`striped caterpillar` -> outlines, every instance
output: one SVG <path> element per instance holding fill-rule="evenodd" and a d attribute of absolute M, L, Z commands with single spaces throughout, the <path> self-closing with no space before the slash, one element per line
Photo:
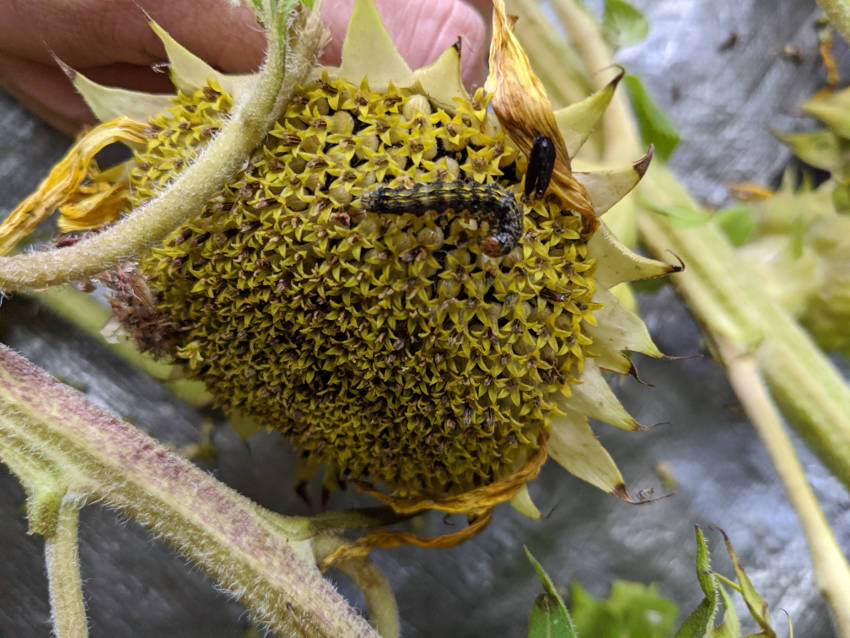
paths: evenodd
<path fill-rule="evenodd" d="M 411 187 L 397 187 L 379 186 L 361 195 L 361 207 L 370 212 L 394 214 L 409 213 L 420 215 L 430 210 L 443 211 L 451 209 L 456 212 L 465 211 L 478 220 L 488 222 L 490 233 L 480 241 L 481 251 L 491 257 L 505 256 L 514 248 L 523 234 L 523 210 L 512 193 L 496 183 L 481 184 L 462 180 L 416 184 Z"/>

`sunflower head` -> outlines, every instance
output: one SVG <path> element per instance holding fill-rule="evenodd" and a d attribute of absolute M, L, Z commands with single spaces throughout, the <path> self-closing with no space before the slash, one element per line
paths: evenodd
<path fill-rule="evenodd" d="M 109 276 L 129 332 L 146 332 L 139 344 L 182 363 L 190 376 L 204 380 L 219 406 L 286 434 L 300 455 L 302 477 L 324 465 L 330 481 L 340 479 L 378 482 L 402 501 L 471 512 L 512 497 L 522 507 L 523 487 L 548 453 L 575 475 L 624 497 L 623 478 L 588 426 L 590 416 L 630 430 L 639 429 L 608 388 L 601 370 L 631 371 L 624 349 L 658 355 L 641 321 L 607 291 L 619 282 L 665 274 L 671 268 L 630 254 L 600 225 L 599 216 L 640 179 L 647 161 L 604 173 L 574 174 L 570 160 L 604 111 L 619 78 L 586 100 L 555 113 L 515 37 L 501 2 L 496 2 L 490 76 L 485 88 L 468 95 L 460 82 L 459 51 L 454 46 L 429 67 L 412 72 L 395 49 L 370 0 L 356 0 L 341 67 L 318 69 L 311 81 L 298 89 L 276 124 L 231 182 L 133 269 Z M 165 109 L 156 99 L 123 101 L 148 119 L 122 182 L 131 209 L 155 197 L 211 140 L 251 80 L 217 74 L 159 30 L 171 58 L 177 93 Z M 78 77 L 77 84 L 102 117 L 124 108 L 102 88 Z"/>

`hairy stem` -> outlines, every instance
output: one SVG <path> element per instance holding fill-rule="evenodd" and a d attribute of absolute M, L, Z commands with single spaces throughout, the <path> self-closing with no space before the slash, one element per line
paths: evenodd
<path fill-rule="evenodd" d="M 717 345 L 731 384 L 749 416 L 772 460 L 774 466 L 800 519 L 812 562 L 815 580 L 831 611 L 833 621 L 839 636 L 846 638 L 850 637 L 850 568 L 808 482 L 759 371 L 758 358 L 720 338 Z"/>
<path fill-rule="evenodd" d="M 396 600 L 388 580 L 381 570 L 367 557 L 359 557 L 340 561 L 333 566 L 349 577 L 362 592 L 366 600 L 369 617 L 382 638 L 398 638 L 400 634 L 400 624 Z M 324 535 L 316 538 L 312 543 L 316 562 L 320 563 L 338 548 L 348 543 L 344 538 L 332 535 Z"/>
<path fill-rule="evenodd" d="M 357 509 L 329 511 L 314 515 L 304 520 L 303 538 L 309 538 L 323 534 L 351 530 L 374 529 L 391 525 L 410 518 L 410 516 L 397 514 L 389 507 L 373 507 Z"/>
<path fill-rule="evenodd" d="M 287 102 L 295 86 L 302 82 L 312 67 L 325 38 L 318 12 L 300 11 L 292 21 L 291 30 L 296 31 L 287 50 L 284 30 L 279 27 L 285 17 L 266 15 L 268 47 L 266 61 L 253 90 L 242 103 L 237 105 L 232 116 L 194 162 L 175 178 L 171 185 L 157 197 L 141 206 L 106 231 L 64 248 L 0 258 L 0 290 L 9 291 L 41 288 L 86 278 L 137 257 L 156 244 L 197 211 L 240 170 L 251 153 L 261 142 Z"/>
<path fill-rule="evenodd" d="M 375 633 L 318 572 L 308 541 L 296 541 L 306 525 L 304 520 L 278 516 L 272 524 L 269 513 L 136 429 L 89 403 L 81 394 L 61 384 L 7 348 L 0 346 L 0 459 L 21 476 L 29 495 L 29 512 L 40 513 L 37 532 L 50 528 L 49 505 L 62 499 L 38 497 L 38 485 L 46 485 L 48 497 L 54 493 L 49 478 L 72 491 L 119 508 L 123 514 L 144 525 L 196 563 L 251 610 L 255 617 L 285 635 L 375 637 Z"/>
<path fill-rule="evenodd" d="M 84 638 L 88 635 L 87 624 L 80 572 L 78 549 L 78 533 L 79 511 L 84 499 L 81 494 L 67 492 L 60 502 L 55 530 L 45 537 L 45 555 L 54 635 L 58 638 Z"/>

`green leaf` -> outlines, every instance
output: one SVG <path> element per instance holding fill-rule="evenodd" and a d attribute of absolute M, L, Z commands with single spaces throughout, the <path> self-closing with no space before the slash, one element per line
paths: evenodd
<path fill-rule="evenodd" d="M 700 528 L 696 526 L 697 542 L 697 554 L 696 558 L 697 576 L 701 588 L 705 594 L 705 598 L 695 610 L 684 622 L 675 635 L 675 638 L 710 638 L 714 630 L 714 619 L 718 610 L 718 600 L 716 580 L 711 570 L 709 553 L 705 538 Z"/>
<path fill-rule="evenodd" d="M 722 584 L 718 583 L 718 589 L 724 608 L 724 612 L 721 624 L 712 631 L 711 638 L 740 638 L 740 626 L 732 599 Z"/>
<path fill-rule="evenodd" d="M 776 638 L 776 634 L 772 627 L 771 627 L 767 604 L 761 596 L 756 591 L 741 564 L 727 535 L 723 530 L 718 528 L 723 536 L 729 555 L 733 565 L 740 588 L 741 594 L 753 618 L 758 624 L 762 628 L 762 632 L 757 635 L 767 638 Z"/>
<path fill-rule="evenodd" d="M 761 633 L 750 635 L 745 638 L 776 638 L 776 634 L 770 624 L 767 605 L 763 598 L 757 593 L 740 563 L 726 534 L 718 528 L 723 536 L 736 573 L 738 584 L 711 570 L 707 545 L 700 529 L 696 526 L 697 538 L 697 573 L 701 588 L 706 596 L 695 611 L 686 619 L 674 638 L 741 638 L 740 625 L 730 596 L 722 584 L 725 583 L 741 594 L 753 618 L 762 629 Z M 724 612 L 721 624 L 715 628 L 714 619 L 722 601 Z"/>
<path fill-rule="evenodd" d="M 536 598 L 529 620 L 528 638 L 576 638 L 569 615 L 561 602 L 546 593 L 542 593 Z"/>
<path fill-rule="evenodd" d="M 605 37 L 615 48 L 634 44 L 645 38 L 649 29 L 648 23 L 640 11 L 624 0 L 606 0 L 602 26 Z"/>
<path fill-rule="evenodd" d="M 717 604 L 716 599 L 713 601 L 706 597 L 684 622 L 676 633 L 674 638 L 707 638 L 712 637 L 714 618 L 717 612 Z"/>
<path fill-rule="evenodd" d="M 716 212 L 713 217 L 714 221 L 718 224 L 733 245 L 740 246 L 744 244 L 749 238 L 754 230 L 756 225 L 756 221 L 750 207 L 743 205 L 734 205 Z"/>
<path fill-rule="evenodd" d="M 638 120 L 641 136 L 647 144 L 654 144 L 658 157 L 662 160 L 667 160 L 680 140 L 680 135 L 673 123 L 651 96 L 642 82 L 637 76 L 627 73 L 624 79 L 629 92 L 634 110 Z"/>
<path fill-rule="evenodd" d="M 528 638 L 577 638 L 573 622 L 562 599 L 551 580 L 537 560 L 533 557 L 528 548 L 524 546 L 525 553 L 538 575 L 543 586 L 544 593 L 538 596 L 531 611 L 529 622 Z"/>
<path fill-rule="evenodd" d="M 608 599 L 598 600 L 588 593 L 577 583 L 573 583 L 571 612 L 579 635 L 595 638 L 665 638 L 671 635 L 678 612 L 676 604 L 659 595 L 655 586 L 626 581 L 614 581 Z"/>
<path fill-rule="evenodd" d="M 695 526 L 697 538 L 697 552 L 696 559 L 697 577 L 701 588 L 708 598 L 716 599 L 716 590 L 717 586 L 715 578 L 710 566 L 710 555 L 704 535 L 699 527 Z"/>
<path fill-rule="evenodd" d="M 659 595 L 655 585 L 647 585 L 625 581 L 615 581 L 612 587 L 609 602 L 611 608 L 616 610 L 626 626 L 630 628 L 630 633 L 623 635 L 632 638 L 661 638 L 671 635 L 678 613 L 678 608 L 674 602 Z"/>

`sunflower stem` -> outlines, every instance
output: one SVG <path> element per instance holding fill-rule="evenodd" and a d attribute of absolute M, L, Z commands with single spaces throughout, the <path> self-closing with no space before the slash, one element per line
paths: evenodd
<path fill-rule="evenodd" d="M 694 228 L 675 229 L 659 214 L 639 205 L 638 222 L 642 240 L 652 253 L 660 256 L 670 249 L 685 261 L 687 269 L 674 278 L 674 283 L 687 302 L 689 307 L 713 338 L 724 338 L 757 351 L 760 372 L 766 380 L 775 398 L 802 436 L 827 466 L 846 486 L 850 484 L 850 388 L 829 360 L 793 318 L 769 298 L 743 265 L 721 230 L 711 223 Z M 674 202 L 680 205 L 693 206 L 693 201 L 669 170 L 657 165 L 639 194 L 654 204 L 668 205 Z"/>
<path fill-rule="evenodd" d="M 86 278 L 139 256 L 156 244 L 197 211 L 232 178 L 263 139 L 285 105 L 296 85 L 302 82 L 312 68 L 325 40 L 324 30 L 318 12 L 294 11 L 292 17 L 282 14 L 292 3 L 263 2 L 265 10 L 260 16 L 266 28 L 268 45 L 265 64 L 258 77 L 254 89 L 196 160 L 181 173 L 165 191 L 103 232 L 64 248 L 0 258 L 0 291 L 36 289 Z"/>
<path fill-rule="evenodd" d="M 376 637 L 375 632 L 321 576 L 315 564 L 309 540 L 300 540 L 308 520 L 271 514 L 146 435 L 89 403 L 82 395 L 61 384 L 7 348 L 0 346 L 0 460 L 20 477 L 28 494 L 29 530 L 51 537 L 62 527 L 52 562 L 58 580 L 73 563 L 67 548 L 71 538 L 72 513 L 65 508 L 82 499 L 103 501 L 151 530 L 197 564 L 251 610 L 255 618 L 283 635 Z M 58 584 L 57 599 L 61 604 L 72 596 Z"/>
<path fill-rule="evenodd" d="M 389 582 L 381 570 L 367 557 L 358 557 L 340 561 L 333 566 L 349 577 L 365 596 L 369 619 L 382 638 L 398 638 L 400 634 L 400 623 L 396 599 Z M 315 538 L 312 547 L 318 564 L 340 547 L 349 543 L 346 539 L 333 535 L 326 535 Z"/>
<path fill-rule="evenodd" d="M 21 479 L 28 494 L 29 529 L 45 535 L 57 636 L 85 635 L 85 620 L 76 554 L 77 499 L 100 499 L 146 526 L 197 563 L 274 630 L 288 635 L 373 637 L 377 635 L 318 573 L 308 540 L 296 541 L 308 526 L 306 520 L 273 516 L 135 429 L 98 409 L 5 347 L 0 346 L 0 457 Z M 192 214 L 243 165 L 287 102 L 295 85 L 308 73 L 325 38 L 318 12 L 289 14 L 292 1 L 262 0 L 261 18 L 269 41 L 266 63 L 251 94 L 200 157 L 162 195 L 104 233 L 64 249 L 0 259 L 0 288 L 7 290 L 41 287 L 88 276 L 138 255 Z"/>
<path fill-rule="evenodd" d="M 79 511 L 84 499 L 80 493 L 66 492 L 58 507 L 56 527 L 53 532 L 45 537 L 45 553 L 53 627 L 53 632 L 56 638 L 85 638 L 88 634 L 87 622 L 82 587 L 78 550 L 78 533 Z"/>
<path fill-rule="evenodd" d="M 600 36 L 596 20 L 585 8 L 569 0 L 552 0 L 552 6 L 580 57 L 591 80 L 593 89 L 598 91 L 607 83 L 605 75 L 601 70 L 611 67 L 614 62 L 607 44 Z M 640 138 L 636 122 L 632 115 L 624 90 L 614 91 L 611 101 L 602 116 L 601 130 L 602 136 L 601 163 L 616 166 L 629 159 L 635 160 L 647 151 Z M 622 242 L 632 249 L 636 249 L 637 235 L 636 207 L 633 197 L 621 199 L 605 216 L 605 222 Z M 612 290 L 628 307 L 633 308 L 637 305 L 628 284 L 623 284 Z"/>
<path fill-rule="evenodd" d="M 809 484 L 762 377 L 758 356 L 721 338 L 716 342 L 721 359 L 726 368 L 729 380 L 744 407 L 769 454 L 800 520 L 807 543 L 813 566 L 815 580 L 832 613 L 832 620 L 841 638 L 850 637 L 850 609 L 847 604 L 850 599 L 850 568 Z"/>

